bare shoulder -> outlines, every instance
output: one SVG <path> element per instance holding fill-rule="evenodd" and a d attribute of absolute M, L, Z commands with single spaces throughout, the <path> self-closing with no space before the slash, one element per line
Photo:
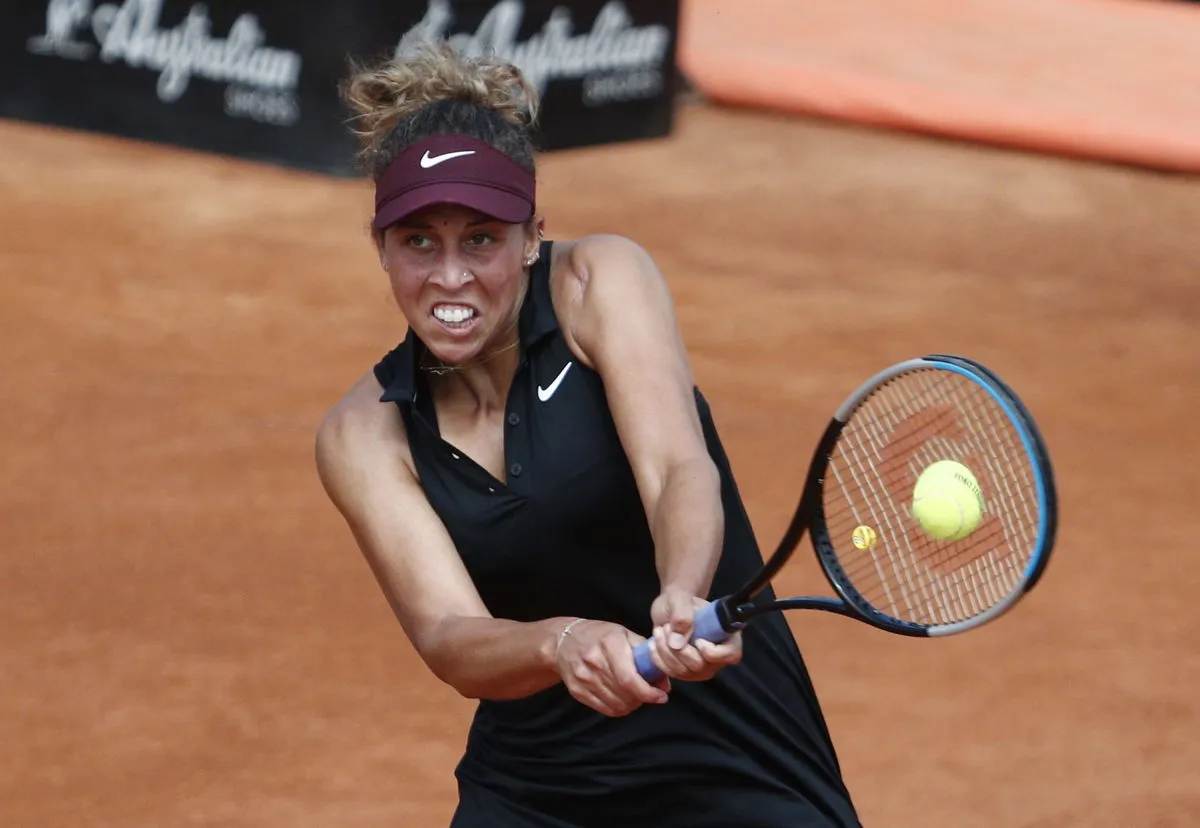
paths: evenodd
<path fill-rule="evenodd" d="M 635 273 L 649 266 L 655 270 L 651 256 L 644 247 L 631 238 L 616 234 L 592 234 L 564 244 L 560 255 L 556 255 L 555 268 L 559 267 L 559 258 L 564 273 L 586 284 L 593 276 L 598 275 L 608 278 L 608 274 L 630 273 L 632 265 Z"/>
<path fill-rule="evenodd" d="M 411 471 L 412 463 L 407 438 L 399 412 L 395 405 L 379 401 L 383 391 L 372 372 L 367 372 L 327 412 L 318 426 L 315 438 L 315 453 L 318 472 L 331 497 L 340 502 L 365 465 L 382 462 L 394 468 L 400 466 Z"/>
<path fill-rule="evenodd" d="M 617 234 L 594 234 L 568 242 L 556 243 L 551 264 L 551 291 L 556 313 L 568 345 L 583 362 L 594 368 L 587 343 L 590 331 L 597 327 L 597 317 L 609 309 L 648 294 L 661 298 L 666 296 L 666 283 L 653 259 L 646 249 L 634 240 Z"/>
<path fill-rule="evenodd" d="M 366 374 L 329 410 L 316 431 L 316 462 L 325 492 L 343 517 L 407 635 L 437 673 L 447 656 L 439 653 L 438 625 L 449 616 L 487 617 L 487 611 L 456 552 L 453 541 L 423 492 L 413 467 L 411 453 L 400 412 L 395 404 L 379 401 L 383 391 L 372 373 Z"/>

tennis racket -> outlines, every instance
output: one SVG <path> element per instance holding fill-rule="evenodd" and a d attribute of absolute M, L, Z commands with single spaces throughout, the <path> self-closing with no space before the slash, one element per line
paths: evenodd
<path fill-rule="evenodd" d="M 1048 451 L 1032 417 L 1015 393 L 996 374 L 974 361 L 959 356 L 933 355 L 896 364 L 862 384 L 835 413 L 815 450 L 797 509 L 776 550 L 757 574 L 735 593 L 711 602 L 695 614 L 693 637 L 719 643 L 757 616 L 780 610 L 811 609 L 841 614 L 899 635 L 935 637 L 965 632 L 1000 617 L 1035 586 L 1047 564 L 1054 544 L 1057 519 L 1056 491 Z M 914 491 L 924 471 L 936 463 L 958 475 L 966 470 L 975 499 L 960 526 L 933 526 L 924 511 L 925 525 L 914 516 Z M 790 558 L 807 532 L 818 560 L 837 597 L 797 597 L 763 600 L 762 591 Z M 646 641 L 634 648 L 636 668 L 649 682 L 662 678 Z"/>

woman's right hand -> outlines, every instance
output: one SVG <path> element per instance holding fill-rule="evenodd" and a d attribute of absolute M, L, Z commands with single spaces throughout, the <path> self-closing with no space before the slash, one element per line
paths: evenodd
<path fill-rule="evenodd" d="M 669 680 L 665 678 L 657 684 L 650 684 L 637 673 L 633 657 L 634 648 L 645 639 L 622 626 L 604 621 L 585 619 L 573 622 L 564 635 L 560 633 L 556 654 L 556 666 L 565 686 L 575 699 L 605 715 L 613 717 L 625 716 L 644 704 L 664 704 L 668 701 Z"/>

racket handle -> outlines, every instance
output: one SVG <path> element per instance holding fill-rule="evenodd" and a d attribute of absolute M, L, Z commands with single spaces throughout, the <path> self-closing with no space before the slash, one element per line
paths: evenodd
<path fill-rule="evenodd" d="M 718 612 L 718 604 L 714 601 L 699 609 L 693 617 L 693 626 L 692 641 L 705 640 L 714 643 L 720 643 L 730 638 L 730 632 L 725 629 L 721 622 Z M 662 672 L 654 663 L 650 654 L 650 641 L 648 640 L 637 645 L 634 650 L 635 665 L 640 675 L 649 682 L 655 682 L 662 678 Z"/>

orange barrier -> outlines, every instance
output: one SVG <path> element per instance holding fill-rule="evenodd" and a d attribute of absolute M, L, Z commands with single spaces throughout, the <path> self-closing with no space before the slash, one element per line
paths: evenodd
<path fill-rule="evenodd" d="M 683 0 L 678 64 L 699 91 L 714 101 L 804 113 L 880 126 L 927 132 L 1027 149 L 1188 172 L 1200 172 L 1200 4 L 1165 0 L 840 0 L 814 3 L 787 0 Z"/>

